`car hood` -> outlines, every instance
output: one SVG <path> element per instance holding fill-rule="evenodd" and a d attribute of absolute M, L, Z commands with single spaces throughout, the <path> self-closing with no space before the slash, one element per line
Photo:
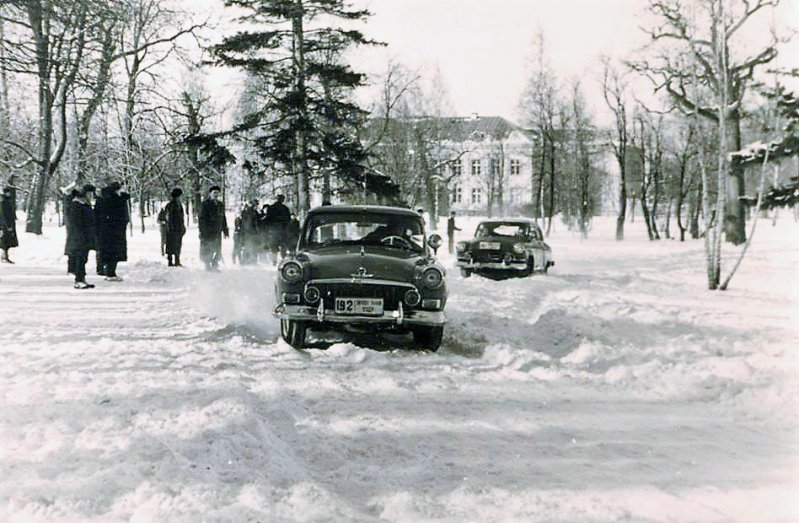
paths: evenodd
<path fill-rule="evenodd" d="M 367 246 L 361 255 L 361 249 L 352 247 L 346 248 L 339 247 L 322 249 L 311 252 L 303 252 L 310 265 L 310 279 L 319 279 L 344 278 L 350 279 L 359 274 L 365 274 L 365 278 L 398 281 L 410 283 L 414 280 L 416 266 L 422 264 L 425 257 L 419 253 L 397 249 L 374 246 Z"/>

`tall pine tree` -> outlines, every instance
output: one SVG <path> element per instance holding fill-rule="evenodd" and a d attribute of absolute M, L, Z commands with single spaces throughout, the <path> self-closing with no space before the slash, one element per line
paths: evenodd
<path fill-rule="evenodd" d="M 264 106 L 246 116 L 236 130 L 244 131 L 258 129 L 256 145 L 260 157 L 277 168 L 288 168 L 295 180 L 297 210 L 303 213 L 310 207 L 310 181 L 313 173 L 327 172 L 341 178 L 343 183 L 363 177 L 364 152 L 357 137 L 357 129 L 367 114 L 349 100 L 352 89 L 363 84 L 364 76 L 352 70 L 341 58 L 346 49 L 353 45 L 377 43 L 365 38 L 362 32 L 344 27 L 350 23 L 364 20 L 370 13 L 364 10 L 352 10 L 345 0 L 226 0 L 225 4 L 243 9 L 247 13 L 241 19 L 254 30 L 243 31 L 226 38 L 212 50 L 219 64 L 242 68 L 263 79 L 267 89 Z"/>

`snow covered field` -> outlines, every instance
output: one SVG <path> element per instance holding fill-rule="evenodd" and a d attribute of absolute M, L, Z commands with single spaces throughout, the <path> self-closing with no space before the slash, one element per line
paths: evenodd
<path fill-rule="evenodd" d="M 763 219 L 748 255 L 728 292 L 707 292 L 701 242 L 646 241 L 643 223 L 628 224 L 626 241 L 613 241 L 613 220 L 598 220 L 586 242 L 559 227 L 550 239 L 557 264 L 549 275 L 497 282 L 449 271 L 448 325 L 440 352 L 375 351 L 340 343 L 327 350 L 295 351 L 278 339 L 278 324 L 271 316 L 274 268 L 223 266 L 220 274 L 205 274 L 197 259 L 196 230 L 187 234 L 183 269 L 167 269 L 154 231 L 129 237 L 129 262 L 119 265 L 123 283 L 107 283 L 89 273 L 96 290 L 72 290 L 63 253 L 63 230 L 48 228 L 43 237 L 21 234 L 22 247 L 11 251 L 18 264 L 0 268 L 0 521 L 186 521 L 799 521 L 799 321 L 799 224 L 786 216 L 774 227 Z"/>

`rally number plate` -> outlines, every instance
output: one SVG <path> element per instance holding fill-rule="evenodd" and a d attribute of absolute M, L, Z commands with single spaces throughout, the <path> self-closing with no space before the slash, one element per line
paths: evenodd
<path fill-rule="evenodd" d="M 343 315 L 383 315 L 383 299 L 365 298 L 342 298 L 335 299 L 335 313 Z"/>
<path fill-rule="evenodd" d="M 483 250 L 499 250 L 500 248 L 500 243 L 498 242 L 479 242 L 479 248 Z"/>

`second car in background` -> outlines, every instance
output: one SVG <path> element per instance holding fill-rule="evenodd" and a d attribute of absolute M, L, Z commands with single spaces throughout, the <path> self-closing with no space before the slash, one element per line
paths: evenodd
<path fill-rule="evenodd" d="M 512 276 L 527 276 L 537 272 L 547 272 L 549 267 L 554 265 L 551 248 L 544 242 L 541 230 L 533 220 L 523 218 L 511 219 L 486 220 L 479 223 L 473 240 L 458 242 L 457 247 L 457 265 L 461 270 L 462 276 L 467 277 L 474 273 L 497 279 Z"/>

